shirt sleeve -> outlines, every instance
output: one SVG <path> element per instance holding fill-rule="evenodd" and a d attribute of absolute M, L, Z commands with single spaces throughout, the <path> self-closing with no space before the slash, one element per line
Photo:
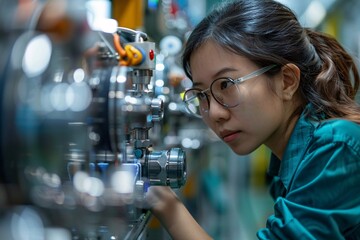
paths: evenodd
<path fill-rule="evenodd" d="M 278 197 L 275 202 L 274 209 L 274 214 L 268 218 L 266 228 L 259 230 L 257 234 L 258 239 L 343 239 L 352 235 L 356 229 L 359 229 L 360 221 L 360 160 L 358 139 L 356 145 L 352 145 L 350 139 L 340 139 L 339 141 L 332 139 L 329 141 L 318 141 L 316 146 L 311 146 L 306 155 L 298 167 L 287 190 L 285 197 Z"/>

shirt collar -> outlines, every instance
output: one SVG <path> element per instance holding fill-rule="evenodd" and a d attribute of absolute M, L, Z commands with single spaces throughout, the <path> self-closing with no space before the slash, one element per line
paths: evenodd
<path fill-rule="evenodd" d="M 280 161 L 273 153 L 271 156 L 269 168 L 268 173 L 272 176 L 278 176 L 282 182 L 285 188 L 287 189 L 296 170 L 306 150 L 306 146 L 307 146 L 313 134 L 315 126 L 310 120 L 311 118 L 309 114 L 311 115 L 312 109 L 311 105 L 307 105 L 298 120 L 294 128 L 284 152 L 283 159 Z"/>

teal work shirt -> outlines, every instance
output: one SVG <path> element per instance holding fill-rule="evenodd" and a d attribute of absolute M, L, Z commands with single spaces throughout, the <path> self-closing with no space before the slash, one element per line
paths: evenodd
<path fill-rule="evenodd" d="M 267 219 L 266 228 L 260 229 L 257 234 L 258 239 L 360 239 L 360 126 L 353 122 L 341 119 L 318 121 L 311 120 L 311 107 L 307 106 L 298 121 L 290 138 L 281 161 L 273 155 L 270 162 L 269 173 L 274 175 L 270 188 L 270 192 L 275 201 L 274 214 Z"/>

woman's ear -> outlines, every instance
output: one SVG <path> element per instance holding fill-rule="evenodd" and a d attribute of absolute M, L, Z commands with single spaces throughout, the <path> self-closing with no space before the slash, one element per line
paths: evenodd
<path fill-rule="evenodd" d="M 300 80 L 300 69 L 294 64 L 291 63 L 287 64 L 282 67 L 283 81 L 282 95 L 284 100 L 291 100 L 297 90 L 299 86 Z"/>

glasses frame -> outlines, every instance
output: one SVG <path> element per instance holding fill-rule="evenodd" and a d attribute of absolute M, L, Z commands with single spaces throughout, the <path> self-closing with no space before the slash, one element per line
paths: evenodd
<path fill-rule="evenodd" d="M 210 103 L 207 92 L 209 92 L 210 91 L 212 98 L 221 105 L 226 108 L 232 108 L 237 106 L 239 104 L 233 105 L 235 106 L 230 106 L 226 104 L 221 102 L 215 97 L 214 96 L 212 89 L 213 83 L 220 79 L 227 79 L 234 83 L 234 84 L 238 84 L 261 75 L 278 65 L 273 64 L 259 69 L 244 76 L 236 79 L 233 79 L 229 77 L 224 77 L 218 78 L 212 81 L 209 88 L 206 89 L 201 91 L 200 89 L 196 88 L 191 88 L 185 91 L 184 95 L 184 99 L 183 102 L 185 103 L 186 107 L 191 114 L 197 117 L 202 118 L 202 116 L 191 111 L 188 104 L 186 103 L 197 97 L 198 96 L 194 96 L 190 98 L 185 100 L 185 95 L 186 97 L 187 92 L 195 90 L 199 91 L 199 94 L 204 94 L 207 100 L 208 106 L 207 110 L 204 112 L 208 112 L 210 108 Z"/>

